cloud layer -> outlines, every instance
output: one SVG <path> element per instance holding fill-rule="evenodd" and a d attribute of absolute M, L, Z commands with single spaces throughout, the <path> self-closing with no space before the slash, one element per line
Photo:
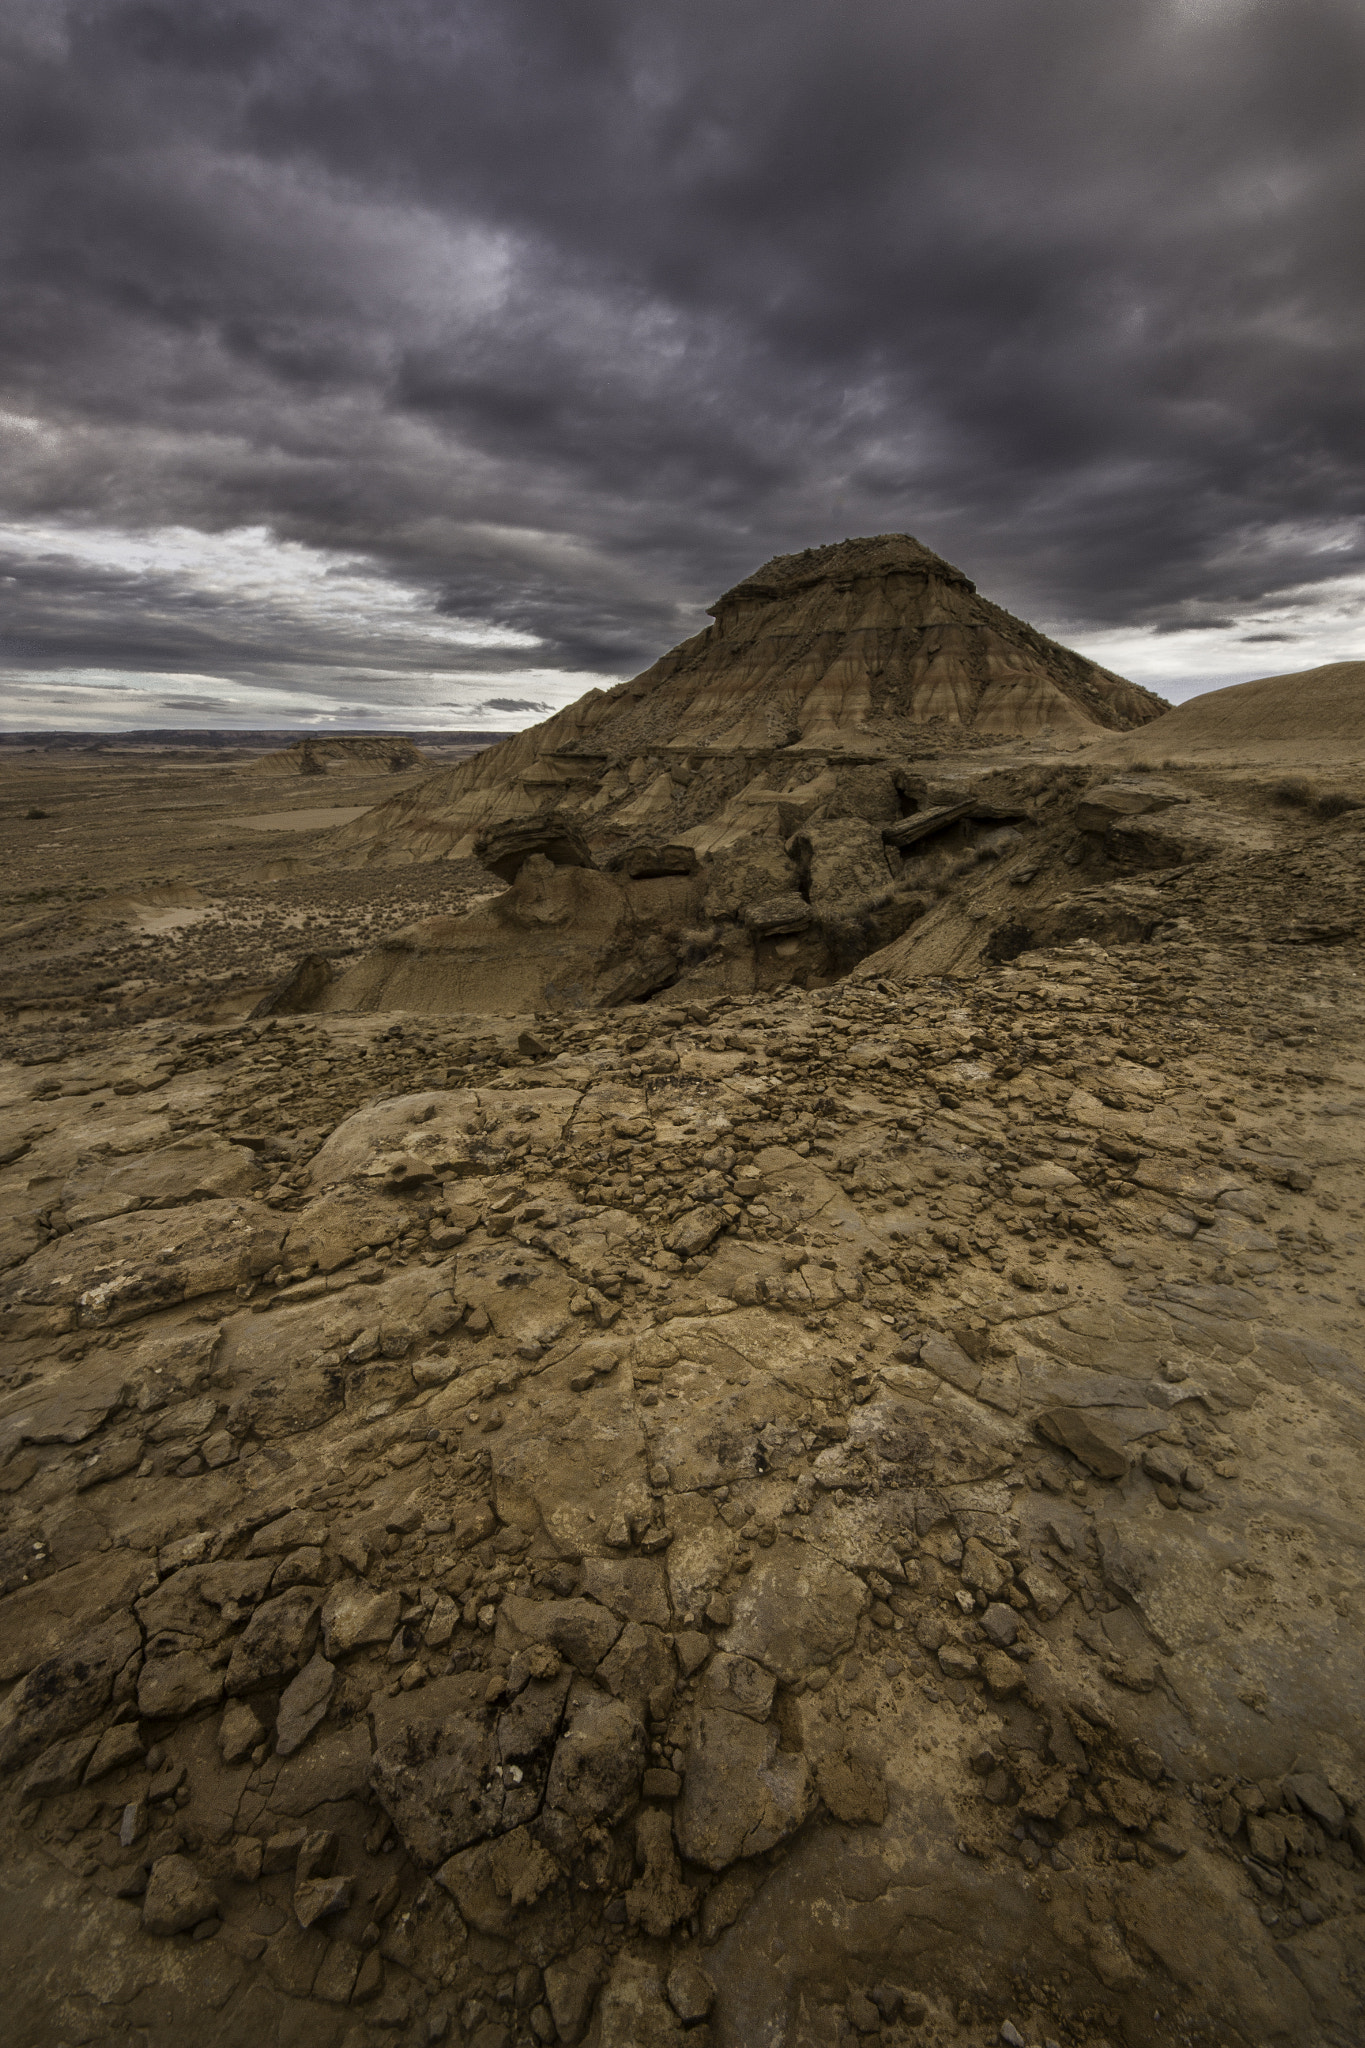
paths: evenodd
<path fill-rule="evenodd" d="M 287 9 L 217 0 L 10 0 L 0 31 L 0 198 L 7 271 L 0 309 L 0 660 L 21 723 L 246 722 L 390 714 L 397 723 L 521 723 L 598 679 L 632 673 L 704 620 L 704 605 L 772 553 L 861 532 L 909 530 L 968 570 L 991 597 L 1169 693 L 1365 651 L 1365 259 L 1365 19 L 1356 0 L 917 0 L 693 0 L 678 10 L 601 0 L 293 0 Z"/>

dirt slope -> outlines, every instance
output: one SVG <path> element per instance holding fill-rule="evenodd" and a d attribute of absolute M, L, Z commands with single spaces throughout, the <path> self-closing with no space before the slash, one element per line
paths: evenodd
<path fill-rule="evenodd" d="M 1365 764 L 1365 661 L 1342 661 L 1305 671 L 1267 677 L 1203 694 L 1165 713 L 1130 740 L 1102 742 L 1090 755 L 1123 763 L 1142 758 L 1159 761 L 1171 755 L 1229 766 L 1346 768 Z"/>

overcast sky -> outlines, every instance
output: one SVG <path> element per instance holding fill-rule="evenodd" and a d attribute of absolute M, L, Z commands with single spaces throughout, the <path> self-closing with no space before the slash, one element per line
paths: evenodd
<path fill-rule="evenodd" d="M 1169 696 L 1365 652 L 1365 7 L 1357 0 L 323 0 L 5 0 L 0 9 L 0 671 L 8 725 L 516 725 L 647 662 L 705 621 L 704 605 L 772 554 L 860 533 L 912 531 L 1012 610 Z"/>

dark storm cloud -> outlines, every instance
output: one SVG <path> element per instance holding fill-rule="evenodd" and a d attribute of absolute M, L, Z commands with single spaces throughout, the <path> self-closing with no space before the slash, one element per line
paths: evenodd
<path fill-rule="evenodd" d="M 16 533 L 0 569 L 8 667 L 132 669 L 354 692 L 353 669 L 392 703 L 448 670 L 632 672 L 704 620 L 703 605 L 771 553 L 856 532 L 914 530 L 1016 611 L 1073 631 L 1229 632 L 1291 639 L 1320 591 L 1365 567 L 1365 306 L 1365 20 L 1356 0 L 918 0 L 696 1 L 669 11 L 612 0 L 295 0 L 286 8 L 181 0 L 10 0 L 0 32 L 0 179 L 8 273 L 0 303 L 0 498 Z M 260 527 L 339 566 L 345 602 L 174 564 L 99 554 L 90 537 L 170 529 L 219 535 Z M 540 642 L 529 652 L 459 640 L 470 621 Z"/>

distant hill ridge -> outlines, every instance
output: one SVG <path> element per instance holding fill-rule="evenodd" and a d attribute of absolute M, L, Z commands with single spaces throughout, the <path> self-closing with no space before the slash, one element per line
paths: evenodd
<path fill-rule="evenodd" d="M 435 765 L 410 739 L 400 735 L 320 736 L 306 735 L 287 748 L 263 756 L 250 767 L 252 775 L 315 776 L 336 772 L 406 772 Z"/>

